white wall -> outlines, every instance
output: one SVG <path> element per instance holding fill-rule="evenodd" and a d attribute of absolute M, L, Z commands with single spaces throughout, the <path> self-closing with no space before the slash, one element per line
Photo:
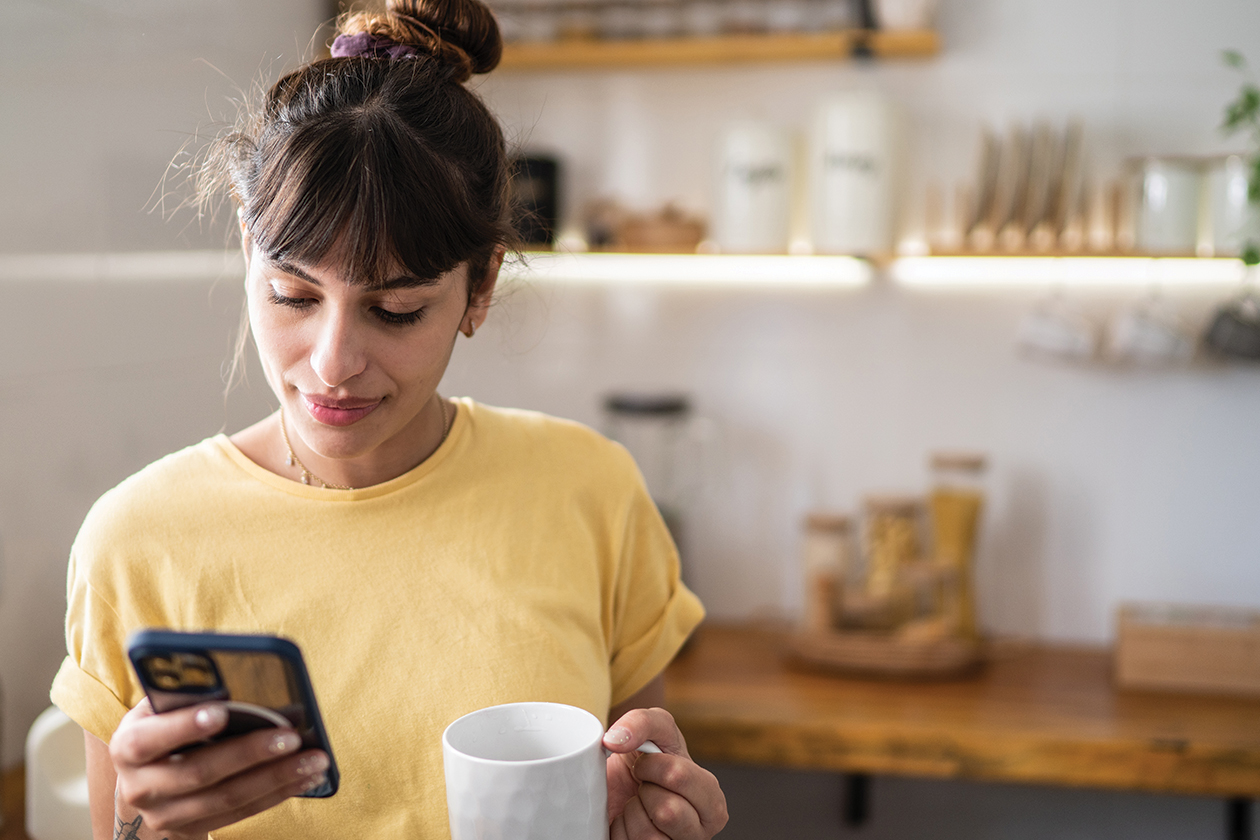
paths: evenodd
<path fill-rule="evenodd" d="M 6 0 L 3 13 L 8 36 L 0 56 L 0 356 L 0 537 L 0 766 L 20 760 L 25 730 L 48 702 L 47 688 L 64 652 L 65 565 L 70 543 L 91 501 L 119 480 L 160 455 L 225 428 L 238 429 L 266 410 L 262 396 L 241 392 L 225 406 L 220 372 L 240 308 L 239 281 L 183 283 L 20 282 L 2 279 L 13 253 L 135 251 L 224 246 L 225 226 L 200 226 L 188 212 L 166 221 L 161 210 L 149 212 L 169 164 L 197 133 L 213 132 L 236 112 L 231 99 L 264 71 L 293 66 L 325 14 L 325 4 L 304 1 L 256 3 L 245 0 L 205 0 L 175 4 L 159 0 Z"/>
<path fill-rule="evenodd" d="M 967 445 L 993 454 L 992 501 L 980 580 L 984 623 L 1000 632 L 1099 642 L 1109 639 L 1115 604 L 1126 599 L 1165 599 L 1254 605 L 1260 602 L 1260 479 L 1255 431 L 1260 403 L 1260 372 L 1253 368 L 1150 372 L 1052 367 L 1020 360 L 1012 351 L 1017 323 L 1038 298 L 1014 293 L 923 293 L 878 286 L 862 293 L 817 294 L 523 293 L 507 305 L 503 350 L 479 343 L 456 361 L 450 378 L 460 388 L 494 401 L 537 406 L 598 422 L 597 396 L 618 387 L 687 389 L 726 432 L 726 449 L 692 531 L 694 579 L 715 615 L 792 612 L 800 599 L 795 567 L 799 519 L 811 505 L 856 509 L 863 491 L 923 488 L 928 450 Z M 1152 152 L 1205 153 L 1240 148 L 1216 129 L 1242 79 L 1220 61 L 1222 49 L 1247 46 L 1260 27 L 1260 6 L 1238 0 L 1180 3 L 1009 0 L 945 1 L 941 12 L 942 55 L 920 62 L 776 65 L 739 68 L 493 75 L 480 87 L 522 147 L 557 154 L 566 165 L 566 213 L 572 222 L 589 199 L 606 194 L 645 208 L 673 201 L 703 211 L 710 202 L 712 148 L 727 121 L 753 113 L 803 131 L 815 103 L 829 91 L 873 87 L 899 101 L 909 116 L 910 205 L 930 179 L 947 184 L 972 176 L 980 127 L 1018 121 L 1083 119 L 1094 173 L 1114 178 L 1126 156 Z M 1073 304 L 1102 318 L 1147 292 L 1068 295 Z M 1165 292 L 1190 325 L 1201 327 L 1214 301 L 1210 295 Z"/>
<path fill-rule="evenodd" d="M 797 561 L 800 520 L 813 507 L 855 511 L 866 491 L 924 489 L 928 451 L 969 446 L 992 453 L 991 500 L 979 573 L 982 621 L 1002 633 L 1081 641 L 1107 640 L 1116 603 L 1130 598 L 1256 605 L 1260 600 L 1260 521 L 1260 448 L 1253 442 L 1260 409 L 1260 369 L 1203 366 L 1183 371 L 1142 371 L 1048 365 L 1018 357 L 1012 344 L 1019 318 L 1036 304 L 1036 294 L 948 293 L 906 290 L 883 284 L 847 292 L 522 288 L 506 297 L 487 330 L 457 352 L 447 379 L 450 392 L 474 393 L 486 401 L 540 408 L 599 424 L 598 396 L 614 389 L 686 390 L 720 431 L 687 547 L 691 578 L 714 615 L 727 618 L 794 613 L 801 598 Z M 1080 306 L 1103 312 L 1115 309 L 1124 298 L 1099 294 L 1081 298 Z M 1168 293 L 1188 314 L 1204 312 L 1210 297 Z"/>
<path fill-rule="evenodd" d="M 866 290 L 828 292 L 519 288 L 504 298 L 486 330 L 460 344 L 443 390 L 498 403 L 538 408 L 596 423 L 600 396 L 611 388 L 683 388 L 723 432 L 707 491 L 693 520 L 689 560 L 696 587 L 718 617 L 793 613 L 799 601 L 796 565 L 799 516 L 814 506 L 852 508 L 866 490 L 922 488 L 927 451 L 938 446 L 976 446 L 993 454 L 992 500 L 981 572 L 983 621 L 994 630 L 1062 639 L 1105 641 L 1116 602 L 1132 597 L 1260 605 L 1260 445 L 1260 370 L 1235 366 L 1146 373 L 1025 362 L 1011 351 L 1015 326 L 1037 297 L 1027 293 L 927 293 L 878 284 Z M 1260 29 L 1260 7 L 1247 0 L 1063 2 L 944 0 L 942 56 L 923 63 L 495 77 L 482 88 L 528 144 L 565 154 L 575 201 L 611 186 L 644 205 L 675 198 L 700 209 L 707 204 L 707 152 L 724 120 L 747 110 L 802 125 L 813 101 L 830 89 L 874 84 L 903 100 L 916 128 L 911 168 L 918 180 L 968 175 L 981 121 L 1083 115 L 1101 170 L 1142 151 L 1198 152 L 1230 147 L 1213 129 L 1238 80 L 1219 65 L 1219 49 L 1247 44 Z M 0 763 L 12 764 L 60 659 L 65 556 L 78 524 L 94 497 L 159 454 L 262 415 L 270 401 L 255 387 L 222 400 L 220 373 L 239 305 L 239 280 L 0 283 L 0 674 L 5 700 Z M 194 4 L 81 2 L 73 5 L 19 0 L 5 11 L 13 31 L 61 29 L 56 51 L 39 39 L 11 39 L 0 56 L 0 113 L 28 115 L 0 123 L 0 255 L 38 251 L 152 250 L 223 243 L 222 227 L 199 232 L 140 212 L 182 140 L 223 110 L 223 96 L 273 62 L 287 63 L 323 13 L 314 3 L 205 0 Z M 954 799 L 958 831 L 986 837 L 1043 836 L 1027 830 L 1064 800 L 1029 793 L 1041 806 L 1014 810 L 993 804 L 1001 789 L 960 786 L 945 794 L 903 783 L 886 787 L 898 814 Z M 744 807 L 770 813 L 801 789 L 779 774 L 730 772 Z M 1147 807 L 1140 800 L 1085 799 L 1073 837 L 1102 837 Z M 1185 836 L 1178 828 L 1207 820 L 1204 802 L 1166 800 L 1176 814 L 1143 836 Z M 835 805 L 820 782 L 801 819 L 822 833 Z M 1190 320 L 1200 320 L 1214 301 L 1198 293 L 1168 292 Z M 1111 312 L 1123 295 L 1073 295 L 1084 308 Z M 886 836 L 921 836 L 908 822 Z"/>

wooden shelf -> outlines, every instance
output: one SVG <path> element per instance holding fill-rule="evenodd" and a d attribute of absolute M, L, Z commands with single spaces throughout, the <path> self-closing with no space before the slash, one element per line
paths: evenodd
<path fill-rule="evenodd" d="M 666 673 L 666 706 L 674 715 L 697 760 L 822 770 L 1074 786 L 1225 797 L 1260 797 L 1260 700 L 1120 690 L 1113 683 L 1111 654 L 1106 650 L 1020 644 L 995 645 L 978 676 L 935 682 L 855 679 L 787 667 L 787 634 L 777 629 L 705 625 Z"/>
<path fill-rule="evenodd" d="M 758 34 L 652 40 L 564 40 L 552 42 L 515 43 L 505 46 L 501 67 L 508 70 L 556 70 L 590 68 L 646 68 L 666 66 L 706 65 L 848 59 L 864 51 L 881 58 L 926 58 L 939 53 L 939 37 L 933 30 L 886 31 L 842 30 L 822 33 Z"/>

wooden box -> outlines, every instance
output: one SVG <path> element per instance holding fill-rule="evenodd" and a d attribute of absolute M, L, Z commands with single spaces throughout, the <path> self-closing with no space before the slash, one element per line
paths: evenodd
<path fill-rule="evenodd" d="M 1123 688 L 1260 696 L 1260 612 L 1246 610 L 1165 605 L 1129 605 L 1120 609 L 1115 660 L 1116 683 Z"/>

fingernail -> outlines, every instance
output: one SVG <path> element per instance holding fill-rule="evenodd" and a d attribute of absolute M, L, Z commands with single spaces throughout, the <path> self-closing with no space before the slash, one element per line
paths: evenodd
<path fill-rule="evenodd" d="M 631 734 L 627 729 L 620 727 L 614 727 L 608 731 L 604 737 L 604 742 L 614 745 L 623 745 L 629 742 L 631 738 Z"/>
<path fill-rule="evenodd" d="M 307 782 L 304 789 L 308 791 L 319 787 L 326 783 L 327 779 L 326 774 L 320 773 L 319 775 Z"/>
<path fill-rule="evenodd" d="M 274 754 L 280 754 L 294 750 L 301 744 L 300 738 L 295 732 L 286 732 L 274 736 L 268 747 L 269 751 Z"/>
<path fill-rule="evenodd" d="M 301 775 L 309 775 L 315 773 L 321 773 L 329 767 L 329 761 L 326 755 L 321 753 L 306 757 L 300 760 L 297 771 Z"/>
<path fill-rule="evenodd" d="M 195 714 L 194 720 L 197 726 L 205 730 L 215 730 L 220 728 L 227 723 L 227 708 L 221 705 L 213 705 L 198 710 Z"/>

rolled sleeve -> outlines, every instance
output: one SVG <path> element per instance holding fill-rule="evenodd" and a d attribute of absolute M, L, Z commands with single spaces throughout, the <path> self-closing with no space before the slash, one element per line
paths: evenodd
<path fill-rule="evenodd" d="M 105 684 L 81 668 L 68 656 L 63 662 L 53 682 L 50 694 L 51 702 L 85 730 L 107 744 L 129 707 Z"/>

